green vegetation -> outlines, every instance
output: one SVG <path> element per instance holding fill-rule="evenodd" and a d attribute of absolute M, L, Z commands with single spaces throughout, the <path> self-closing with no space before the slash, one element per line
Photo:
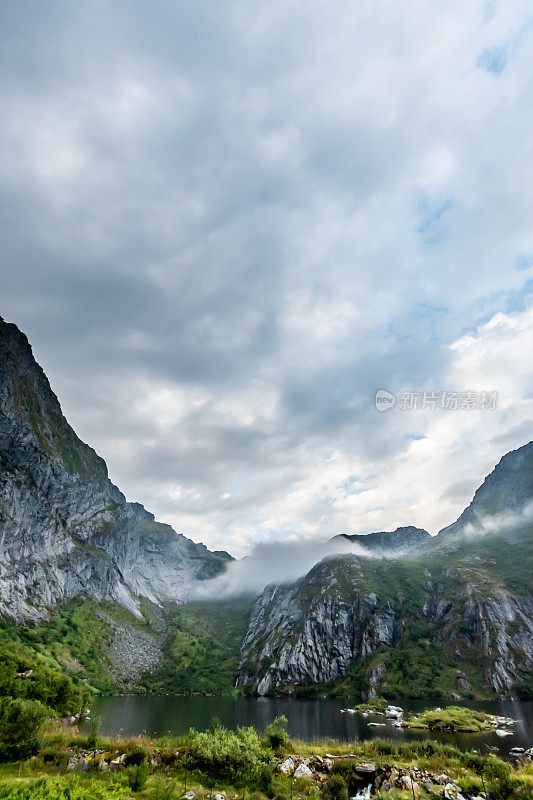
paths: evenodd
<path fill-rule="evenodd" d="M 365 702 L 359 704 L 355 706 L 356 710 L 361 711 L 385 711 L 388 705 L 388 701 L 384 698 L 380 696 L 377 696 Z"/>
<path fill-rule="evenodd" d="M 323 789 L 322 795 L 324 800 L 348 800 L 349 796 L 348 785 L 344 777 L 338 773 L 332 773 L 329 777 Z"/>
<path fill-rule="evenodd" d="M 0 760 L 16 760 L 29 757 L 38 751 L 41 740 L 41 730 L 48 713 L 47 709 L 38 701 L 25 700 L 8 698 L 1 698 L 0 703 Z"/>
<path fill-rule="evenodd" d="M 446 708 L 430 710 L 426 711 L 422 714 L 411 716 L 403 722 L 404 727 L 415 728 L 463 732 L 478 732 L 483 730 L 492 729 L 490 722 L 491 717 L 485 713 L 458 706 L 450 706 Z"/>
<path fill-rule="evenodd" d="M 517 687 L 517 692 L 518 696 L 522 699 L 533 699 L 533 671 L 529 671 L 521 680 Z"/>
<path fill-rule="evenodd" d="M 240 598 L 228 600 L 193 602 L 169 611 L 167 618 L 169 630 L 163 649 L 162 661 L 154 671 L 144 676 L 141 682 L 142 687 L 151 693 L 210 694 L 232 693 L 239 659 L 240 647 L 248 625 L 253 598 Z"/>
<path fill-rule="evenodd" d="M 402 743 L 376 739 L 363 742 L 340 743 L 336 741 L 316 742 L 285 741 L 278 754 L 283 758 L 290 754 L 294 759 L 324 757 L 329 753 L 339 757 L 325 781 L 317 773 L 310 779 L 298 779 L 275 770 L 276 759 L 267 736 L 260 736 L 252 727 L 229 731 L 214 723 L 206 733 L 191 731 L 187 736 L 154 740 L 143 738 L 127 739 L 99 737 L 98 750 L 88 751 L 87 737 L 57 723 L 46 731 L 37 757 L 14 763 L 0 764 L 0 799 L 29 800 L 132 800 L 137 797 L 147 800 L 178 800 L 191 790 L 196 800 L 209 800 L 219 791 L 228 799 L 264 800 L 344 800 L 362 784 L 357 774 L 357 764 L 372 762 L 381 774 L 395 766 L 409 775 L 413 769 L 427 771 L 436 776 L 443 772 L 465 792 L 477 795 L 487 789 L 491 800 L 527 800 L 533 793 L 533 766 L 522 763 L 512 766 L 492 755 L 482 756 L 474 752 L 464 753 L 451 746 L 429 741 Z M 398 787 L 380 794 L 387 800 L 412 800 L 412 794 Z M 420 797 L 435 800 L 442 797 L 443 785 L 424 788 Z M 88 767 L 85 771 L 73 773 L 66 769 L 71 758 L 84 759 Z M 122 762 L 121 770 L 112 772 L 101 767 L 120 754 Z"/>
<path fill-rule="evenodd" d="M 235 733 L 217 725 L 206 733 L 191 733 L 189 745 L 189 764 L 206 776 L 230 785 L 268 788 L 273 775 L 273 760 L 272 751 L 263 745 L 256 730 L 252 727 L 240 728 Z"/>
<path fill-rule="evenodd" d="M 107 654 L 114 635 L 113 625 L 134 627 L 154 637 L 161 637 L 165 624 L 167 629 L 161 662 L 155 670 L 140 679 L 141 690 L 158 693 L 201 694 L 222 694 L 232 692 L 238 663 L 240 646 L 247 627 L 253 598 L 199 602 L 167 610 L 164 615 L 145 601 L 141 606 L 143 616 L 138 619 L 115 603 L 99 603 L 94 600 L 77 598 L 56 609 L 50 620 L 34 626 L 19 626 L 0 618 L 0 695 L 40 700 L 61 716 L 77 713 L 86 703 L 91 692 L 116 693 L 120 688 L 113 676 L 113 666 Z"/>
<path fill-rule="evenodd" d="M 85 776 L 57 777 L 44 776 L 34 780 L 18 780 L 12 779 L 0 784 L 0 800 L 106 800 L 110 798 L 121 800 L 131 797 L 130 792 L 126 792 L 123 785 L 116 781 L 104 781 L 93 778 L 86 779 Z"/>
<path fill-rule="evenodd" d="M 4 620 L 0 620 L 0 697 L 7 697 L 30 700 L 39 700 L 60 715 L 68 715 L 76 713 L 86 704 L 89 694 L 88 686 L 76 675 L 70 674 L 58 661 L 47 654 L 25 644 L 25 639 L 23 630 L 7 624 Z"/>
<path fill-rule="evenodd" d="M 288 721 L 285 716 L 281 716 L 274 719 L 267 727 L 265 737 L 268 744 L 274 752 L 280 751 L 287 745 L 288 739 L 286 728 Z"/>

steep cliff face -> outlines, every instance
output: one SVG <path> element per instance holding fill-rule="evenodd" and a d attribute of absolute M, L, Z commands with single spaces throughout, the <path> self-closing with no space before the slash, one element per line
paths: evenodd
<path fill-rule="evenodd" d="M 394 599 L 387 599 L 383 603 L 375 592 L 352 594 L 341 587 L 340 580 L 346 580 L 347 572 L 353 569 L 355 578 L 360 564 L 355 556 L 346 556 L 340 565 L 335 559 L 320 563 L 295 585 L 287 587 L 267 587 L 253 609 L 250 626 L 243 644 L 237 685 L 256 687 L 258 694 L 267 694 L 274 689 L 286 689 L 290 685 L 328 683 L 343 675 L 355 659 L 369 655 L 381 647 L 395 646 L 400 639 L 402 626 L 401 603 Z M 331 588 L 314 595 L 317 584 Z"/>
<path fill-rule="evenodd" d="M 204 545 L 196 544 L 159 522 L 139 504 L 127 503 L 121 492 L 109 480 L 105 463 L 92 449 L 80 440 L 66 421 L 44 373 L 35 361 L 28 341 L 15 325 L 5 323 L 0 317 L 0 613 L 16 621 L 44 618 L 49 608 L 78 594 L 115 601 L 136 613 L 140 596 L 156 602 L 184 600 L 193 581 L 210 577 L 222 570 L 226 556 L 210 553 Z"/>
<path fill-rule="evenodd" d="M 469 529 L 487 528 L 492 530 L 510 520 L 512 525 L 514 517 L 523 515 L 533 520 L 533 442 L 529 442 L 521 447 L 504 455 L 500 461 L 476 491 L 471 503 L 454 523 L 441 530 L 439 534 L 460 534 Z"/>
<path fill-rule="evenodd" d="M 386 540 L 397 532 L 376 534 L 375 558 L 341 555 L 325 559 L 293 585 L 267 587 L 253 608 L 250 625 L 242 647 L 237 683 L 262 694 L 336 682 L 347 677 L 342 686 L 369 696 L 380 690 L 424 694 L 509 694 L 533 667 L 533 603 L 531 577 L 533 570 L 533 527 L 523 512 L 532 500 L 531 469 L 533 443 L 507 455 L 481 487 L 468 510 L 462 515 L 450 537 L 451 526 L 433 539 L 421 533 L 414 536 L 414 545 L 393 554 L 394 546 Z M 468 536 L 470 519 L 483 520 L 482 535 Z M 493 508 L 502 528 L 486 524 Z"/>
<path fill-rule="evenodd" d="M 422 569 L 421 565 L 382 565 L 382 581 L 391 584 L 380 589 L 371 585 L 365 564 L 354 557 L 343 557 L 319 565 L 293 586 L 267 587 L 254 606 L 248 631 L 243 643 L 237 685 L 250 687 L 260 695 L 318 684 L 329 684 L 343 677 L 355 664 L 365 666 L 362 680 L 355 688 L 366 696 L 373 696 L 380 688 L 386 689 L 392 653 L 401 645 L 402 657 L 416 673 L 418 658 L 425 662 L 424 650 L 447 654 L 441 678 L 423 685 L 428 693 L 467 695 L 475 691 L 463 671 L 477 675 L 486 683 L 487 693 L 507 694 L 533 665 L 533 599 L 529 596 L 515 596 L 511 591 L 496 584 L 480 587 L 469 582 L 468 570 Z M 411 579 L 402 591 L 401 584 L 409 571 Z M 351 587 L 345 583 L 351 572 Z M 477 684 L 476 691 L 484 693 Z"/>

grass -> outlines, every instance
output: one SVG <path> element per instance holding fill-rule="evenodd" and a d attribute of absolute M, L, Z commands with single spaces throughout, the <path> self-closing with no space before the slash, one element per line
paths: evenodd
<path fill-rule="evenodd" d="M 268 797 L 285 800 L 319 800 L 322 791 L 316 781 L 294 781 L 271 773 L 273 754 L 264 738 L 250 728 L 239 734 L 215 726 L 203 735 L 191 732 L 188 736 L 151 739 L 141 737 L 128 739 L 100 737 L 96 745 L 108 758 L 121 752 L 127 755 L 141 754 L 150 767 L 146 785 L 139 792 L 133 792 L 130 785 L 131 775 L 127 770 L 117 773 L 102 772 L 97 769 L 98 757 L 92 761 L 93 767 L 88 772 L 73 774 L 65 772 L 68 759 L 74 752 L 87 752 L 88 738 L 65 726 L 55 724 L 46 732 L 42 750 L 36 758 L 16 763 L 0 764 L 0 797 L 15 800 L 103 800 L 107 798 L 144 798 L 148 800 L 179 800 L 186 788 L 194 792 L 195 800 L 209 800 L 219 791 L 229 800 L 240 800 L 246 792 L 246 800 L 264 800 Z M 493 756 L 481 756 L 430 740 L 404 743 L 373 739 L 368 741 L 343 743 L 333 740 L 315 742 L 285 741 L 280 756 L 292 755 L 302 757 L 331 754 L 344 757 L 335 765 L 334 770 L 349 770 L 356 762 L 374 762 L 378 769 L 393 765 L 406 769 L 426 770 L 436 775 L 444 772 L 467 792 L 478 793 L 483 790 L 482 775 L 489 786 L 491 800 L 503 798 L 529 798 L 533 790 L 533 768 L 531 764 L 509 765 Z M 397 789 L 383 795 L 391 800 L 404 796 Z"/>
<path fill-rule="evenodd" d="M 428 710 L 421 714 L 410 717 L 403 722 L 403 727 L 456 732 L 476 732 L 492 729 L 490 721 L 490 715 L 463 707 L 455 706 L 450 706 L 443 709 Z"/>
<path fill-rule="evenodd" d="M 355 706 L 356 710 L 361 711 L 385 711 L 388 705 L 388 701 L 384 698 L 379 696 L 377 696 L 365 702 L 359 704 Z"/>
<path fill-rule="evenodd" d="M 239 659 L 240 646 L 248 625 L 253 598 L 239 598 L 230 600 L 209 601 L 190 603 L 168 611 L 167 620 L 169 631 L 163 650 L 162 662 L 149 674 L 144 675 L 140 684 L 145 690 L 154 693 L 201 694 L 208 695 L 227 694 L 232 692 Z"/>

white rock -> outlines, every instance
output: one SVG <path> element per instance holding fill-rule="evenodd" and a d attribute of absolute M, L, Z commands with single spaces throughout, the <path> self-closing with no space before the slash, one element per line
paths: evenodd
<path fill-rule="evenodd" d="M 83 755 L 78 755 L 71 757 L 67 765 L 67 771 L 84 771 L 89 769 L 90 763 Z"/>
<path fill-rule="evenodd" d="M 501 738 L 508 736 L 512 736 L 514 732 L 497 728 L 499 729 L 496 729 L 495 733 Z"/>
<path fill-rule="evenodd" d="M 300 764 L 296 769 L 294 773 L 294 778 L 312 778 L 313 774 L 312 770 L 304 764 Z"/>
<path fill-rule="evenodd" d="M 460 788 L 455 784 L 449 783 L 445 785 L 444 792 L 444 797 L 448 800 L 464 800 L 463 796 L 460 792 Z"/>
<path fill-rule="evenodd" d="M 294 769 L 295 765 L 293 759 L 289 756 L 279 767 L 280 771 L 284 773 L 284 774 L 288 774 L 292 772 Z"/>

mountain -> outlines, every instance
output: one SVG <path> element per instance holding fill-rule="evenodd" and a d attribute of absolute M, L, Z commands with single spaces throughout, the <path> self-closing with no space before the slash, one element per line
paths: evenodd
<path fill-rule="evenodd" d="M 207 579 L 222 571 L 230 556 L 223 552 L 211 553 L 204 545 L 194 543 L 168 526 L 155 521 L 154 516 L 137 503 L 130 503 L 109 479 L 106 464 L 91 448 L 79 439 L 64 417 L 59 403 L 41 367 L 36 363 L 26 336 L 13 324 L 8 324 L 0 316 L 0 614 L 16 622 L 45 619 L 51 607 L 79 595 L 102 601 L 114 601 L 138 616 L 141 597 L 155 603 L 184 601 L 195 581 Z"/>
<path fill-rule="evenodd" d="M 0 318 L 0 662 L 12 666 L 11 694 L 17 689 L 17 673 L 28 669 L 60 693 L 67 675 L 73 707 L 89 685 L 109 692 L 118 688 L 166 691 L 228 690 L 236 670 L 236 683 L 246 691 L 262 694 L 289 692 L 431 697 L 508 695 L 521 686 L 533 691 L 533 601 L 531 576 L 533 572 L 533 441 L 506 455 L 485 480 L 460 518 L 433 538 L 424 530 L 410 526 L 366 535 L 345 534 L 333 539 L 363 546 L 367 554 L 342 552 L 324 559 L 293 584 L 266 587 L 258 599 L 219 600 L 184 605 L 196 584 L 223 572 L 232 557 L 224 551 L 212 552 L 159 522 L 138 503 L 130 503 L 109 479 L 106 464 L 70 427 L 42 369 L 36 364 L 30 345 L 18 328 Z"/>
<path fill-rule="evenodd" d="M 413 537 L 416 546 L 402 555 L 392 553 L 390 533 L 344 537 L 362 544 L 369 538 L 379 546 L 373 558 L 341 553 L 318 562 L 307 574 L 292 584 L 267 587 L 253 606 L 250 624 L 243 643 L 236 685 L 258 693 L 327 691 L 361 694 L 364 698 L 380 692 L 393 696 L 476 696 L 506 695 L 530 678 L 533 665 L 533 526 L 527 511 L 533 497 L 532 470 L 533 446 L 533 442 L 506 455 L 476 493 L 473 500 L 458 521 L 433 538 L 420 531 Z"/>
<path fill-rule="evenodd" d="M 466 531 L 493 529 L 506 525 L 516 525 L 520 517 L 533 519 L 533 441 L 504 455 L 493 471 L 487 476 L 483 483 L 477 490 L 471 502 L 456 522 L 440 531 L 440 535 L 462 534 Z"/>
<path fill-rule="evenodd" d="M 331 541 L 342 540 L 346 540 L 360 545 L 378 555 L 406 554 L 430 539 L 430 534 L 426 530 L 412 526 L 397 527 L 393 532 L 381 531 L 363 535 L 359 534 L 340 534 L 332 538 Z"/>

